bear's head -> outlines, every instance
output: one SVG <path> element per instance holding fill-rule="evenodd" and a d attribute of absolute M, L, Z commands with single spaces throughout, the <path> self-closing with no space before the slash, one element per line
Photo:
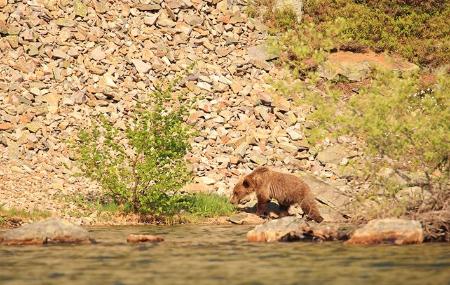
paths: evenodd
<path fill-rule="evenodd" d="M 231 198 L 231 203 L 237 205 L 244 198 L 251 193 L 255 191 L 255 184 L 252 178 L 248 176 L 244 176 L 246 177 L 240 179 L 234 187 L 233 192 L 233 194 Z"/>

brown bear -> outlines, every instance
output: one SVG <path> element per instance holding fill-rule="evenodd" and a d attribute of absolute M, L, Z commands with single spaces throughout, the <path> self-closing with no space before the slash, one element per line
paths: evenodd
<path fill-rule="evenodd" d="M 238 204 L 244 197 L 253 192 L 256 192 L 257 200 L 257 215 L 267 215 L 267 206 L 271 199 L 277 200 L 280 206 L 287 209 L 294 204 L 299 204 L 304 213 L 313 220 L 319 223 L 323 221 L 323 217 L 320 215 L 315 198 L 308 185 L 295 175 L 277 172 L 269 169 L 268 167 L 259 167 L 238 181 L 234 188 L 231 200 L 232 204 Z"/>

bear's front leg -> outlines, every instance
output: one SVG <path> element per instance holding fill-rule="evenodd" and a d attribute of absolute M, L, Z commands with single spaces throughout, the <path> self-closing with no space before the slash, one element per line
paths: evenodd
<path fill-rule="evenodd" d="M 256 213 L 258 216 L 262 216 L 264 217 L 268 215 L 268 204 L 270 200 L 269 198 L 264 195 L 258 195 L 257 193 L 257 201 L 258 199 L 257 205 L 257 209 Z"/>
<path fill-rule="evenodd" d="M 266 202 L 259 202 L 258 200 L 256 213 L 258 216 L 265 217 L 268 215 L 268 201 Z"/>

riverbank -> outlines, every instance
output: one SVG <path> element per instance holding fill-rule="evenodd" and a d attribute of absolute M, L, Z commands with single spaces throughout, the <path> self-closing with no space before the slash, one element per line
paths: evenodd
<path fill-rule="evenodd" d="M 280 54 L 270 53 L 270 36 L 275 35 L 262 19 L 249 17 L 247 1 L 158 1 L 144 4 L 133 1 L 120 1 L 91 3 L 39 0 L 30 2 L 2 2 L 0 14 L 0 147 L 0 206 L 6 214 L 1 218 L 13 225 L 19 223 L 11 212 L 27 221 L 55 215 L 81 225 L 118 224 L 139 224 L 139 217 L 118 214 L 116 208 L 99 200 L 104 191 L 97 183 L 81 176 L 78 163 L 67 144 L 77 137 L 78 131 L 89 126 L 93 117 L 103 113 L 119 130 L 128 121 L 140 99 L 151 93 L 162 80 L 171 80 L 194 63 L 196 67 L 174 89 L 174 94 L 187 92 L 189 99 L 197 99 L 186 121 L 198 130 L 187 159 L 195 178 L 184 190 L 188 192 L 212 192 L 228 197 L 237 179 L 259 165 L 271 166 L 303 176 L 318 198 L 329 202 L 342 212 L 350 211 L 357 222 L 364 223 L 377 217 L 406 215 L 410 218 L 421 219 L 439 229 L 447 208 L 441 206 L 448 198 L 431 191 L 427 179 L 445 177 L 446 172 L 438 169 L 429 175 L 384 166 L 377 174 L 381 187 L 374 189 L 366 182 L 368 168 L 358 162 L 368 159 L 363 142 L 351 136 L 326 136 L 319 141 L 317 133 L 323 130 L 319 119 L 334 117 L 327 107 L 332 105 L 325 101 L 309 102 L 307 95 L 317 98 L 334 94 L 327 84 L 344 89 L 343 100 L 363 91 L 379 66 L 407 76 L 422 67 L 391 54 L 379 54 L 357 50 L 342 50 L 333 46 L 326 49 L 331 54 L 319 53 L 323 64 L 301 57 L 302 48 L 293 51 L 282 49 Z M 406 89 L 418 98 L 433 94 L 416 88 L 435 88 L 435 77 L 431 75 L 426 83 Z M 315 48 L 322 51 L 328 45 L 313 36 L 306 47 L 308 56 L 315 55 Z M 312 78 L 283 66 L 288 61 L 312 71 Z M 277 18 L 286 25 L 297 24 L 289 14 Z M 323 206 L 329 220 L 337 219 L 335 211 Z M 313 108 L 328 111 L 320 113 L 317 121 L 309 114 Z M 382 93 L 396 84 L 388 85 L 363 95 Z M 322 35 L 303 31 L 297 35 Z M 301 41 L 294 43 L 302 47 L 306 38 L 300 37 Z M 448 121 L 439 116 L 437 122 Z"/>
<path fill-rule="evenodd" d="M 70 218 L 66 220 L 74 224 L 92 227 L 143 226 L 147 225 L 174 226 L 182 224 L 203 226 L 208 225 L 236 226 L 241 225 L 253 226 L 262 225 L 264 230 L 258 234 L 253 234 L 249 240 L 256 241 L 266 241 L 265 235 L 276 236 L 276 240 L 296 240 L 329 241 L 338 240 L 345 241 L 355 234 L 356 229 L 363 232 L 358 235 L 364 240 L 380 237 L 382 228 L 396 238 L 388 237 L 387 240 L 393 240 L 405 235 L 410 239 L 410 234 L 404 233 L 405 229 L 402 223 L 409 222 L 415 222 L 412 231 L 418 231 L 414 227 L 420 228 L 420 242 L 450 242 L 449 228 L 450 224 L 450 214 L 448 210 L 444 212 L 436 213 L 432 216 L 428 213 L 428 217 L 420 217 L 416 222 L 408 218 L 402 220 L 388 219 L 387 225 L 373 229 L 365 230 L 366 224 L 361 222 L 349 221 L 325 221 L 320 224 L 312 222 L 305 224 L 301 219 L 297 220 L 293 217 L 285 218 L 281 220 L 292 220 L 296 223 L 289 222 L 287 227 L 280 219 L 263 219 L 253 213 L 243 212 L 238 212 L 230 216 L 220 216 L 211 218 L 188 215 L 181 215 L 163 223 L 134 214 L 123 214 L 109 215 L 103 218 L 99 217 L 88 224 L 83 223 L 83 218 L 79 219 Z M 50 216 L 27 213 L 18 211 L 14 213 L 8 212 L 9 217 L 0 208 L 0 229 L 12 229 L 28 224 L 46 220 Z M 290 237 L 283 239 L 285 235 Z M 376 221 L 372 220 L 369 225 Z"/>

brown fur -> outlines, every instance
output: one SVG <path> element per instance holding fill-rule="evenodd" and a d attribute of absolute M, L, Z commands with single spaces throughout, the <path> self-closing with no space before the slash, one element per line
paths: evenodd
<path fill-rule="evenodd" d="M 237 205 L 244 197 L 253 192 L 256 192 L 258 202 L 257 207 L 257 215 L 267 215 L 267 205 L 271 199 L 277 200 L 281 207 L 288 209 L 292 204 L 299 204 L 305 214 L 315 221 L 320 223 L 323 219 L 319 211 L 314 197 L 308 185 L 295 175 L 282 173 L 271 170 L 266 167 L 260 167 L 244 177 L 235 185 L 231 202 Z"/>

